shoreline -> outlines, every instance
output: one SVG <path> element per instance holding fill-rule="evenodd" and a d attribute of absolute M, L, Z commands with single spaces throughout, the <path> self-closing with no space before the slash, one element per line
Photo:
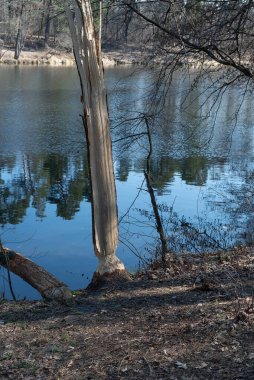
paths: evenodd
<path fill-rule="evenodd" d="M 68 53 L 59 51 L 52 49 L 41 51 L 22 51 L 18 60 L 14 59 L 14 51 L 10 50 L 4 50 L 0 51 L 0 65 L 31 66 L 47 66 L 64 67 L 75 66 L 75 61 L 72 53 Z M 117 51 L 112 51 L 110 52 L 102 52 L 102 58 L 104 67 L 110 67 L 123 64 L 129 65 L 136 64 L 140 64 L 144 63 L 144 58 L 140 52 L 133 52 L 133 53 Z"/>
<path fill-rule="evenodd" d="M 0 67 L 4 65 L 23 66 L 29 66 L 33 67 L 37 66 L 66 67 L 76 66 L 73 54 L 53 49 L 33 51 L 25 50 L 21 52 L 19 59 L 15 60 L 14 57 L 14 51 L 2 49 L 2 52 L 0 49 Z M 135 49 L 133 50 L 108 50 L 102 52 L 102 57 L 104 68 L 120 65 L 147 65 L 148 61 L 152 66 L 160 66 L 164 61 L 160 58 Z M 201 67 L 213 68 L 221 66 L 217 62 L 207 60 L 202 62 L 198 61 L 193 57 L 192 59 L 187 59 L 186 61 L 179 63 L 179 67 L 187 66 L 196 69 Z"/>

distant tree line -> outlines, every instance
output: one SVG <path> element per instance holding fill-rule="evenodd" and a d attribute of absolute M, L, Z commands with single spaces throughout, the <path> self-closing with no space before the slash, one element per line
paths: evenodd
<path fill-rule="evenodd" d="M 71 47 L 71 41 L 69 36 L 67 23 L 63 8 L 62 2 L 58 0 L 41 0 L 37 1 L 23 0 L 19 1 L 15 0 L 0 0 L 0 36 L 2 43 L 7 47 L 15 48 L 15 57 L 17 59 L 23 47 L 30 49 L 47 48 L 51 45 L 57 47 L 57 45 L 69 48 Z"/>
<path fill-rule="evenodd" d="M 124 48 L 129 45 L 133 47 L 149 51 L 156 57 L 160 56 L 173 67 L 192 59 L 201 62 L 208 58 L 238 73 L 230 77 L 230 81 L 234 81 L 243 76 L 253 78 L 254 46 L 253 34 L 254 12 L 253 0 L 213 0 L 209 1 L 195 0 L 92 0 L 92 6 L 96 29 L 98 26 L 100 4 L 102 8 L 102 45 L 106 48 Z M 23 47 L 30 49 L 53 47 L 71 49 L 72 45 L 64 9 L 64 1 L 56 0 L 0 0 L 0 38 L 6 46 L 16 47 L 16 59 Z"/>

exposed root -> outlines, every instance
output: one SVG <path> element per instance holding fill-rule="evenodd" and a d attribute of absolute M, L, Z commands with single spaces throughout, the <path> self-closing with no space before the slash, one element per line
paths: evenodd
<path fill-rule="evenodd" d="M 100 274 L 97 272 L 95 272 L 92 279 L 90 283 L 86 289 L 90 291 L 91 290 L 96 290 L 101 288 L 105 286 L 114 287 L 125 282 L 129 281 L 133 280 L 132 279 L 129 273 L 125 270 L 115 270 L 114 272 L 108 273 Z"/>

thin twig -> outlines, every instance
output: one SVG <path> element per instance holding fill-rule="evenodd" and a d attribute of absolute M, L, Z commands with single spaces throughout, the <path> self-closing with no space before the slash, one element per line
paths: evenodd
<path fill-rule="evenodd" d="M 16 297 L 13 289 L 11 277 L 9 267 L 9 261 L 8 256 L 2 244 L 1 239 L 0 241 L 0 250 L 1 252 L 4 256 L 6 264 L 7 275 L 9 288 L 12 296 L 13 300 L 16 301 Z"/>

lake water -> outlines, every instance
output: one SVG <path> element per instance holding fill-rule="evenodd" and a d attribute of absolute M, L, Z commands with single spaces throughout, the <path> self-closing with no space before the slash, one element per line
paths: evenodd
<path fill-rule="evenodd" d="M 240 87 L 228 90 L 223 96 L 218 95 L 216 103 L 212 92 L 216 92 L 216 85 L 205 79 L 194 86 L 192 92 L 188 94 L 188 90 L 195 77 L 193 73 L 180 73 L 175 76 L 171 85 L 159 102 L 162 92 L 162 86 L 158 88 L 157 98 L 153 97 L 150 92 L 158 73 L 142 69 L 120 67 L 106 70 L 106 77 L 112 134 L 120 226 L 120 241 L 117 253 L 129 270 L 135 270 L 141 261 L 140 256 L 146 259 L 159 243 L 150 201 L 144 178 L 148 149 L 145 116 L 152 135 L 153 152 L 151 160 L 151 175 L 157 202 L 168 239 L 169 249 L 176 252 L 183 250 L 197 252 L 229 247 L 238 244 L 250 244 L 253 240 L 253 189 L 254 169 L 253 165 L 254 147 L 253 139 L 254 125 L 253 96 Z M 91 227 L 91 208 L 84 131 L 81 121 L 80 92 L 76 70 L 72 68 L 62 68 L 0 67 L 0 236 L 3 244 L 31 258 L 64 281 L 73 289 L 81 288 L 87 285 L 98 262 L 93 255 Z M 17 297 L 39 298 L 38 293 L 12 274 L 14 291 Z M 0 292 L 9 298 L 9 291 L 4 270 L 0 270 Z M 206 86 L 211 96 L 207 99 Z"/>

